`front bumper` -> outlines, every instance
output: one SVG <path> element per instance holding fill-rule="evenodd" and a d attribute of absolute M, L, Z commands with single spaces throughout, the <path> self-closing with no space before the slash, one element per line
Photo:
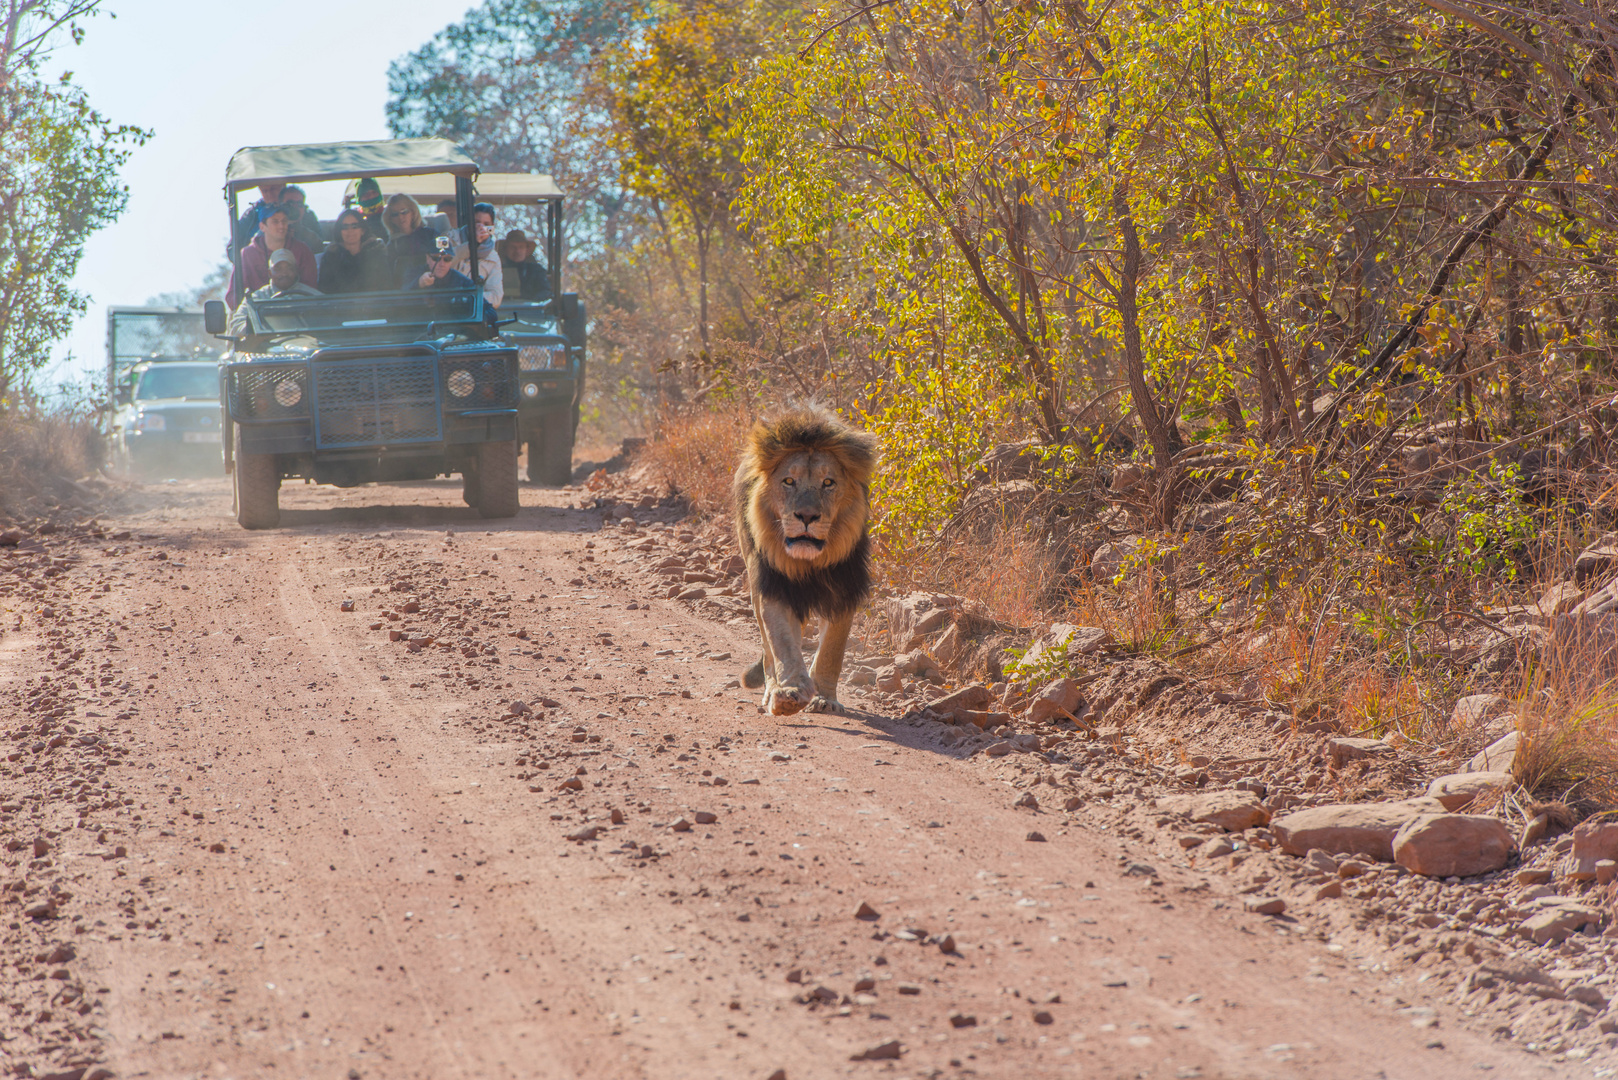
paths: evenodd
<path fill-rule="evenodd" d="M 510 349 L 438 349 L 418 347 L 385 352 L 348 350 L 318 352 L 305 361 L 259 360 L 227 364 L 225 379 L 231 422 L 241 429 L 241 451 L 248 453 L 309 454 L 319 459 L 361 459 L 387 455 L 432 456 L 457 446 L 514 439 L 518 431 L 514 352 Z"/>

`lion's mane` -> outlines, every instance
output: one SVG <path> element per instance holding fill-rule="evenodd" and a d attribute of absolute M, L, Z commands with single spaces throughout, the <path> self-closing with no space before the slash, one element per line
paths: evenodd
<path fill-rule="evenodd" d="M 814 613 L 828 618 L 852 612 L 871 593 L 869 485 L 876 461 L 875 441 L 869 434 L 855 430 L 824 409 L 805 405 L 757 422 L 749 433 L 733 484 L 734 511 L 739 546 L 747 566 L 751 591 L 787 605 L 801 621 Z M 824 548 L 814 559 L 796 559 L 786 551 L 774 486 L 764 481 L 785 461 L 795 455 L 817 452 L 830 456 L 841 474 L 837 501 Z"/>

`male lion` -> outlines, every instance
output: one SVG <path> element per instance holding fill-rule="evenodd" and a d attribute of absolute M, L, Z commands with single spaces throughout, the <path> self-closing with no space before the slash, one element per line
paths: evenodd
<path fill-rule="evenodd" d="M 854 613 L 870 592 L 869 484 L 875 461 L 874 438 L 853 429 L 823 409 L 807 405 L 755 424 L 750 433 L 733 483 L 737 540 L 747 567 L 750 597 L 763 640 L 763 658 L 742 676 L 747 688 L 765 687 L 763 705 L 775 716 L 801 711 L 842 713 L 836 691 Z M 819 615 L 825 624 L 810 673 L 803 656 L 802 629 L 810 615 Z"/>

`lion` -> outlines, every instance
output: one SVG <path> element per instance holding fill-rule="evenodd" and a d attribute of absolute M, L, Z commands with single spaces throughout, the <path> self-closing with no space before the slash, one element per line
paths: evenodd
<path fill-rule="evenodd" d="M 753 425 L 732 483 L 737 540 L 746 565 L 750 597 L 762 637 L 763 657 L 742 676 L 745 687 L 764 689 L 762 704 L 772 715 L 789 715 L 804 710 L 814 713 L 843 713 L 836 691 L 854 615 L 871 591 L 869 484 L 876 462 L 875 438 L 850 427 L 822 407 L 801 406 Z M 803 626 L 812 614 L 824 620 L 823 632 L 811 666 L 805 663 L 802 640 Z"/>

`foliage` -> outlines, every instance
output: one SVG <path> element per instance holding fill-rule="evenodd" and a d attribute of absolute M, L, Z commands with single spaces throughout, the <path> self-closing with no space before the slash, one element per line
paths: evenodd
<path fill-rule="evenodd" d="M 1534 517 L 1522 500 L 1519 469 L 1515 464 L 1491 462 L 1486 476 L 1465 471 L 1447 485 L 1440 509 L 1454 520 L 1435 554 L 1449 567 L 1478 577 L 1494 574 L 1514 581 L 1519 571 L 1518 556 L 1523 545 L 1532 540 L 1537 532 Z"/>
<path fill-rule="evenodd" d="M 633 20 L 630 5 L 619 0 L 567 0 L 557 3 L 529 0 L 489 0 L 389 67 L 386 119 L 394 137 L 446 137 L 463 144 L 488 172 L 534 172 L 554 175 L 570 195 L 570 231 L 573 244 L 594 253 L 617 244 L 626 195 L 619 181 L 619 163 L 600 133 L 605 117 L 584 97 L 593 55 L 628 32 Z"/>
<path fill-rule="evenodd" d="M 126 203 L 127 191 L 118 181 L 118 169 L 147 133 L 111 122 L 93 108 L 68 75 L 51 82 L 40 77 L 40 63 L 62 36 L 77 42 L 83 34 L 81 20 L 94 13 L 98 5 L 81 0 L 43 1 L 12 5 L 0 46 L 0 408 L 10 408 L 29 374 L 50 360 L 50 351 L 87 307 L 88 297 L 70 288 L 88 236 L 116 218 Z"/>

